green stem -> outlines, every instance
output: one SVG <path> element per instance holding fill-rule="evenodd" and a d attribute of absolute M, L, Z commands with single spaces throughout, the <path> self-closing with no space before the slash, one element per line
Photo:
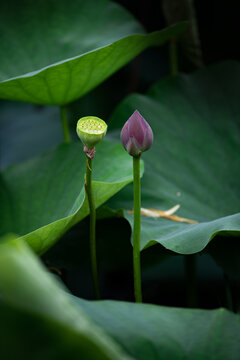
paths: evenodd
<path fill-rule="evenodd" d="M 184 258 L 185 275 L 186 287 L 186 294 L 187 306 L 191 308 L 193 308 L 197 307 L 197 259 L 195 254 L 191 254 L 193 255 L 185 255 Z"/>
<path fill-rule="evenodd" d="M 140 157 L 133 157 L 133 164 L 134 186 L 134 218 L 133 241 L 133 260 L 134 282 L 134 286 L 135 302 L 142 302 L 141 278 L 141 274 L 140 251 L 140 245 L 141 223 L 141 197 L 140 174 Z"/>
<path fill-rule="evenodd" d="M 67 110 L 66 106 L 62 106 L 60 107 L 61 117 L 62 127 L 63 131 L 63 135 L 65 143 L 70 143 L 71 141 L 69 126 L 67 116 Z"/>
<path fill-rule="evenodd" d="M 174 76 L 178 75 L 179 70 L 178 67 L 178 55 L 177 42 L 175 38 L 172 38 L 169 43 L 169 53 L 170 69 L 171 75 Z"/>
<path fill-rule="evenodd" d="M 97 260 L 96 251 L 96 231 L 95 233 L 96 225 L 96 213 L 93 193 L 92 190 L 92 160 L 86 156 L 86 165 L 85 190 L 87 195 L 90 213 L 90 248 L 91 266 L 93 282 L 95 298 L 100 300 L 100 292 L 98 278 Z"/>

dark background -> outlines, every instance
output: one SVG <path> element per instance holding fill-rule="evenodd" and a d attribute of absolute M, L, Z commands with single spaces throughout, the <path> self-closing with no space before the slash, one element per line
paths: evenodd
<path fill-rule="evenodd" d="M 205 64 L 207 64 L 227 59 L 240 59 L 239 37 L 240 33 L 239 27 L 240 19 L 239 11 L 240 9 L 238 1 L 230 0 L 196 0 L 192 2 L 195 8 L 195 12 L 197 20 L 200 38 L 203 54 Z M 158 30 L 166 26 L 166 21 L 163 13 L 161 0 L 141 0 L 137 1 L 119 0 L 117 2 L 129 10 L 144 26 L 148 32 Z M 167 1 L 180 4 L 182 1 L 174 0 L 176 1 L 168 0 Z"/>

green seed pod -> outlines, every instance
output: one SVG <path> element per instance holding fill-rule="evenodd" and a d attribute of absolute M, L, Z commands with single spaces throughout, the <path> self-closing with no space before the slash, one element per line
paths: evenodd
<path fill-rule="evenodd" d="M 86 117 L 80 118 L 77 123 L 77 129 L 76 127 L 77 134 L 87 149 L 93 149 L 97 143 L 101 141 L 105 135 L 107 130 L 107 125 L 104 121 L 97 117 L 93 116 L 88 116 Z"/>

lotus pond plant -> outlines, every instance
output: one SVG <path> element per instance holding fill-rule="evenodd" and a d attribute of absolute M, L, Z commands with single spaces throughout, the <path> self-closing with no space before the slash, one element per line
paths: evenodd
<path fill-rule="evenodd" d="M 232 5 L 221 7 L 217 2 L 209 8 L 209 2 L 161 0 L 151 4 L 118 0 L 52 0 L 30 1 L 9 0 L 0 2 L 0 168 L 0 360 L 97 360 L 150 360 L 191 359 L 240 360 L 240 214 L 239 210 L 240 86 L 240 65 L 236 49 L 238 18 L 226 17 L 225 13 L 237 14 Z M 227 41 L 218 36 L 221 10 L 226 21 L 221 29 Z M 230 50 L 231 39 L 227 36 L 232 29 L 232 53 L 221 55 L 223 48 Z"/>

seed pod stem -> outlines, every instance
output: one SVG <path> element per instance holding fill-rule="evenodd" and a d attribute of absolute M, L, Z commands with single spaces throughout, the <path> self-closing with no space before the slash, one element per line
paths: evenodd
<path fill-rule="evenodd" d="M 135 302 L 142 302 L 141 276 L 141 271 L 140 250 L 140 246 L 141 224 L 141 194 L 140 171 L 140 156 L 138 157 L 133 157 L 133 166 L 134 188 L 134 217 L 133 240 L 133 260 L 134 282 L 134 286 Z"/>
<path fill-rule="evenodd" d="M 90 218 L 90 248 L 91 266 L 94 289 L 95 297 L 96 299 L 100 299 L 100 293 L 98 275 L 97 259 L 96 250 L 96 213 L 94 199 L 94 195 L 92 189 L 92 162 L 94 158 L 96 152 L 95 147 L 104 137 L 106 133 L 107 129 L 107 124 L 101 119 L 97 117 L 93 116 L 87 116 L 78 120 L 76 129 L 78 137 L 79 137 L 83 144 L 83 150 L 86 155 L 86 164 L 85 185 L 85 189 L 86 195 L 88 199 Z"/>
<path fill-rule="evenodd" d="M 85 185 L 85 189 L 88 200 L 90 215 L 90 233 L 89 237 L 90 243 L 90 248 L 91 266 L 93 282 L 95 298 L 100 300 L 100 293 L 98 275 L 97 261 L 96 248 L 96 212 L 93 192 L 92 189 L 92 159 L 90 159 L 86 154 L 86 166 Z"/>

